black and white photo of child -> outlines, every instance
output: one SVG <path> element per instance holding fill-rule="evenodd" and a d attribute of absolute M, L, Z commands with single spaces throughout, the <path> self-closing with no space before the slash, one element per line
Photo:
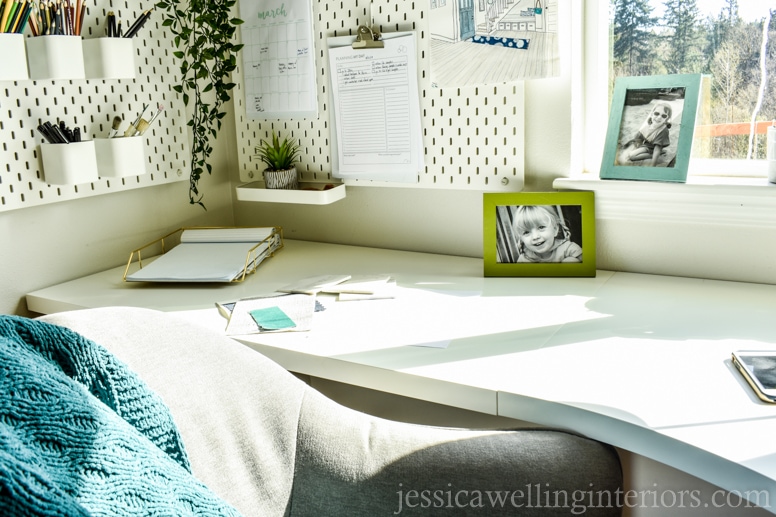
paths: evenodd
<path fill-rule="evenodd" d="M 577 205 L 516 205 L 516 206 L 497 206 L 497 261 L 516 263 L 582 263 L 581 220 L 581 207 Z"/>
<path fill-rule="evenodd" d="M 620 147 L 615 156 L 615 166 L 674 167 L 684 101 L 685 88 L 660 88 L 655 89 L 627 90 L 621 123 L 619 137 Z"/>

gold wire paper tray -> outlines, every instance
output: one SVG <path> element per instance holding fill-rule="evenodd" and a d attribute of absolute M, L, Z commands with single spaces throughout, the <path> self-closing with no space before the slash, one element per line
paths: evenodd
<path fill-rule="evenodd" d="M 182 227 L 131 252 L 123 276 L 123 281 L 168 282 L 240 282 L 256 270 L 261 263 L 283 247 L 282 227 Z"/>

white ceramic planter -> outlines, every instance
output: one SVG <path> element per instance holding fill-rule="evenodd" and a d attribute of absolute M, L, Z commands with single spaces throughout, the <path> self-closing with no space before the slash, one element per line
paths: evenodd
<path fill-rule="evenodd" d="M 267 189 L 281 189 L 294 190 L 299 188 L 297 171 L 295 167 L 294 168 L 278 171 L 272 171 L 266 170 L 263 172 L 263 176 L 265 183 Z"/>

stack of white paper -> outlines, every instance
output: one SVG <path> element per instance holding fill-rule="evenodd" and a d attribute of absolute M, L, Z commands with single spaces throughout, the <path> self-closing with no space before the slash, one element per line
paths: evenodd
<path fill-rule="evenodd" d="M 180 244 L 125 278 L 129 281 L 184 282 L 230 282 L 242 276 L 244 271 L 250 271 L 281 246 L 281 240 L 274 228 L 216 228 L 212 229 L 189 229 L 182 232 Z"/>

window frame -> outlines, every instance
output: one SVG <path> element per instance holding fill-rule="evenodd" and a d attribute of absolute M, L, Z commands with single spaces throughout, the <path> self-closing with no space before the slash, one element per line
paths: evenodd
<path fill-rule="evenodd" d="M 582 69 L 582 112 L 577 114 L 582 118 L 583 132 L 581 156 L 581 170 L 584 175 L 598 178 L 604 149 L 610 106 L 607 89 L 610 65 L 609 36 L 609 0 L 584 0 L 584 25 L 582 29 L 583 64 Z M 688 172 L 688 183 L 692 183 L 696 178 L 708 176 L 726 178 L 725 184 L 729 184 L 728 178 L 764 179 L 767 186 L 767 165 L 764 159 L 744 160 L 746 159 L 733 160 L 690 158 Z M 748 180 L 742 184 L 752 185 Z"/>
<path fill-rule="evenodd" d="M 743 227 L 776 230 L 776 184 L 768 183 L 765 160 L 748 160 L 750 167 L 760 168 L 756 176 L 742 164 L 729 160 L 691 159 L 687 183 L 617 180 L 601 180 L 599 174 L 610 109 L 607 90 L 609 68 L 608 49 L 608 0 L 583 0 L 583 6 L 572 0 L 572 45 L 571 54 L 572 136 L 571 177 L 558 177 L 553 182 L 553 188 L 560 190 L 586 190 L 596 192 L 596 220 L 640 221 L 655 225 L 672 225 L 679 221 L 715 230 L 724 227 Z"/>

